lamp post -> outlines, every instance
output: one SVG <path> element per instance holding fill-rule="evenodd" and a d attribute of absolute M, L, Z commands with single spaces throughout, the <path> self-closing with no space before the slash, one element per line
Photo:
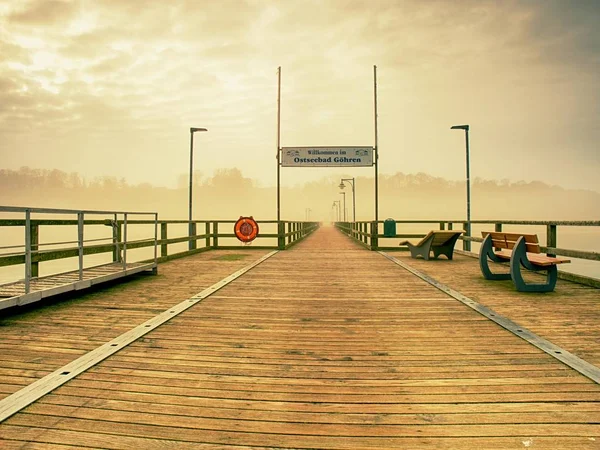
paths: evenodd
<path fill-rule="evenodd" d="M 466 232 L 467 236 L 471 237 L 471 224 L 470 201 L 470 182 L 469 151 L 469 125 L 468 124 L 464 125 L 455 125 L 450 128 L 453 129 L 460 129 L 465 131 L 466 153 L 466 174 L 467 196 L 467 228 Z M 464 247 L 465 250 L 470 251 L 471 249 L 471 242 L 466 240 Z"/>
<path fill-rule="evenodd" d="M 345 187 L 344 181 L 345 183 L 346 181 L 350 183 L 352 187 L 352 191 L 353 209 L 353 222 L 356 222 L 355 205 L 355 179 L 354 177 L 352 178 L 342 178 L 340 183 L 339 188 L 343 190 Z"/>
<path fill-rule="evenodd" d="M 310 218 L 310 212 L 313 211 L 309 208 L 305 208 L 305 219 L 307 222 Z"/>
<path fill-rule="evenodd" d="M 340 192 L 341 195 L 343 195 L 343 221 L 346 222 L 346 193 L 344 192 Z"/>
<path fill-rule="evenodd" d="M 191 238 L 191 236 L 195 235 L 195 227 L 192 223 L 192 197 L 193 175 L 193 138 L 195 132 L 204 132 L 209 131 L 205 128 L 198 128 L 190 127 L 190 162 L 189 185 L 189 227 L 188 229 L 190 238 L 189 245 L 189 250 L 192 250 L 196 247 L 195 242 Z"/>
<path fill-rule="evenodd" d="M 336 209 L 337 215 L 337 220 L 339 223 L 340 219 L 340 202 L 338 199 L 337 201 L 333 201 L 332 210 L 335 206 Z"/>

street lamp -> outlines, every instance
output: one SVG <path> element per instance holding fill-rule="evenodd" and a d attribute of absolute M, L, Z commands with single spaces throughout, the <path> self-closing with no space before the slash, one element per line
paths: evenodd
<path fill-rule="evenodd" d="M 345 223 L 346 221 L 346 193 L 344 192 L 340 192 L 341 195 L 343 195 L 343 217 Z"/>
<path fill-rule="evenodd" d="M 332 210 L 334 207 L 337 208 L 337 220 L 339 223 L 340 219 L 340 202 L 338 199 L 337 201 L 333 201 Z"/>
<path fill-rule="evenodd" d="M 466 174 L 467 196 L 467 228 L 466 232 L 467 236 L 471 237 L 471 224 L 470 201 L 470 179 L 469 156 L 469 125 L 456 125 L 451 127 L 451 129 L 460 129 L 465 131 L 466 153 Z M 465 244 L 464 249 L 470 252 L 471 246 L 471 242 L 466 240 Z"/>
<path fill-rule="evenodd" d="M 196 241 L 191 240 L 191 236 L 195 235 L 194 228 L 195 228 L 192 222 L 192 195 L 193 173 L 193 137 L 195 132 L 204 132 L 209 131 L 205 128 L 198 128 L 190 127 L 190 162 L 189 185 L 189 230 L 188 228 L 190 238 L 189 245 L 189 250 L 193 250 L 196 246 Z"/>
<path fill-rule="evenodd" d="M 352 178 L 342 178 L 340 183 L 339 188 L 343 190 L 345 186 L 344 182 L 346 181 L 350 183 L 352 187 L 353 210 L 353 222 L 356 222 L 355 205 L 355 179 L 354 177 Z"/>

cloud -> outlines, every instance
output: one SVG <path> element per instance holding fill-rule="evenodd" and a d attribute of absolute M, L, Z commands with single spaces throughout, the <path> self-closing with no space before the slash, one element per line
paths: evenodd
<path fill-rule="evenodd" d="M 35 1 L 19 3 L 19 7 L 14 11 L 8 14 L 8 21 L 14 24 L 29 26 L 44 27 L 51 27 L 56 25 L 60 25 L 63 21 L 68 20 L 73 17 L 77 10 L 77 3 L 67 0 L 63 1 L 59 0 L 49 0 Z"/>
<path fill-rule="evenodd" d="M 560 1 L 401 1 L 289 0 L 165 1 L 103 0 L 65 2 L 40 0 L 23 3 L 16 0 L 0 11 L 0 135 L 13 137 L 0 143 L 1 157 L 16 165 L 36 166 L 10 147 L 36 149 L 35 136 L 24 137 L 32 127 L 62 135 L 55 157 L 56 164 L 66 164 L 83 147 L 93 149 L 89 170 L 100 168 L 95 151 L 122 152 L 124 159 L 140 153 L 151 156 L 176 147 L 182 160 L 172 162 L 171 172 L 179 173 L 187 146 L 188 126 L 206 126 L 211 131 L 201 137 L 203 145 L 214 149 L 205 171 L 227 166 L 232 158 L 244 159 L 255 169 L 249 175 L 257 179 L 272 166 L 276 118 L 277 67 L 282 66 L 282 130 L 285 145 L 369 145 L 373 140 L 373 64 L 378 66 L 380 137 L 386 170 L 425 171 L 440 176 L 448 167 L 449 125 L 459 121 L 473 124 L 474 156 L 490 162 L 473 168 L 480 171 L 527 156 L 528 167 L 551 179 L 559 176 L 565 151 L 581 166 L 596 165 L 600 95 L 598 70 L 598 9 L 596 2 L 581 0 L 577 8 Z M 143 163 L 135 176 L 143 182 Z M 168 177 L 170 160 L 162 172 Z"/>

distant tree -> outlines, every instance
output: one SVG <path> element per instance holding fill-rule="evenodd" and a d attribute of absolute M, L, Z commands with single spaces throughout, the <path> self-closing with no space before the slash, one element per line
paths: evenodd
<path fill-rule="evenodd" d="M 214 176 L 209 180 L 209 184 L 219 191 L 224 191 L 237 192 L 244 191 L 253 187 L 252 179 L 243 177 L 241 172 L 237 167 L 232 169 L 221 169 L 217 170 Z"/>
<path fill-rule="evenodd" d="M 187 174 L 182 174 L 178 175 L 177 180 L 177 189 L 188 189 L 189 185 L 189 173 Z M 202 186 L 202 176 L 203 176 L 202 172 L 198 170 L 194 170 L 193 175 L 193 186 L 196 188 Z"/>
<path fill-rule="evenodd" d="M 48 187 L 53 189 L 64 188 L 67 186 L 67 182 L 68 176 L 65 172 L 55 169 L 50 171 L 46 172 L 45 177 L 45 182 L 44 184 Z"/>
<path fill-rule="evenodd" d="M 67 183 L 67 187 L 71 189 L 80 189 L 84 187 L 84 182 L 79 174 L 75 172 L 71 172 L 68 176 Z"/>

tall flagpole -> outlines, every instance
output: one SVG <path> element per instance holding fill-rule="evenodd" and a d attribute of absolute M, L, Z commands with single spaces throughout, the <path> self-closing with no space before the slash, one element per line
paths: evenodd
<path fill-rule="evenodd" d="M 374 156 L 375 158 L 375 221 L 378 225 L 378 156 L 379 158 L 378 149 L 378 122 L 377 99 L 377 67 L 375 64 L 373 68 L 374 70 L 374 126 L 375 148 Z"/>
<path fill-rule="evenodd" d="M 277 216 L 278 226 L 279 228 L 280 216 L 280 167 L 281 162 L 280 159 L 281 155 L 280 138 L 280 126 L 281 106 L 280 102 L 281 98 L 281 65 L 278 68 L 278 80 L 277 103 L 277 157 L 276 155 L 277 163 Z"/>

